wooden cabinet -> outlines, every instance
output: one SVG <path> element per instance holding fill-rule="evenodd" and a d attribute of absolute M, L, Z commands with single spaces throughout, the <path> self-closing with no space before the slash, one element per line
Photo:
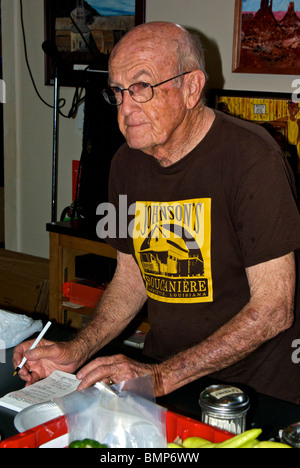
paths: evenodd
<path fill-rule="evenodd" d="M 64 282 L 75 280 L 75 258 L 80 255 L 89 254 L 93 254 L 114 259 L 116 259 L 116 250 L 106 243 L 97 237 L 96 232 L 92 233 L 80 228 L 75 224 L 65 220 L 64 222 L 52 223 L 47 224 L 47 228 L 50 238 L 49 293 L 49 319 L 55 321 L 60 324 L 68 324 L 73 327 L 80 328 L 83 324 L 84 318 L 90 315 L 92 310 L 85 307 L 74 308 L 74 306 L 67 305 L 63 295 L 63 288 Z"/>

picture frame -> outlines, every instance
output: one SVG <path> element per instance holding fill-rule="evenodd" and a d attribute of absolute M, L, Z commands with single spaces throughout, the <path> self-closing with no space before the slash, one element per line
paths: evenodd
<path fill-rule="evenodd" d="M 210 96 L 210 107 L 235 117 L 261 125 L 274 137 L 286 155 L 296 179 L 299 180 L 300 170 L 300 103 L 291 100 L 291 94 L 287 93 L 265 92 L 257 92 L 253 91 L 213 89 Z"/>
<path fill-rule="evenodd" d="M 54 75 L 58 72 L 60 76 L 60 84 L 64 86 L 77 86 L 82 80 L 83 70 L 88 69 L 100 72 L 106 72 L 110 53 L 113 47 L 126 32 L 135 26 L 145 22 L 145 14 L 146 0 L 128 0 L 124 1 L 98 0 L 44 0 L 45 32 L 45 40 L 43 44 L 45 55 L 45 85 L 52 85 L 54 81 Z M 113 7 L 114 11 L 107 8 Z"/>
<path fill-rule="evenodd" d="M 300 9 L 298 1 L 282 0 L 278 3 L 271 0 L 235 0 L 234 27 L 232 67 L 232 73 L 281 74 L 300 75 L 300 56 L 299 52 L 300 44 Z"/>

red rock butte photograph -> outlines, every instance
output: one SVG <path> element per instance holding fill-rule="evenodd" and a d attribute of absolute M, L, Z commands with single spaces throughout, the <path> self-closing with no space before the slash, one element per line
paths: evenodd
<path fill-rule="evenodd" d="M 241 42 L 238 68 L 234 71 L 249 73 L 291 74 L 296 75 L 300 73 L 300 11 L 296 10 L 294 1 L 281 1 L 280 5 L 287 8 L 285 9 L 276 10 L 272 0 L 260 0 L 260 8 L 256 11 L 246 11 L 246 8 L 254 4 L 245 0 L 242 4 Z"/>

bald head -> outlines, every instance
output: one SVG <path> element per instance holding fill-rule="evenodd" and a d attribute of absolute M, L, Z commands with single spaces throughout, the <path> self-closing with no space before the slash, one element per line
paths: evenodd
<path fill-rule="evenodd" d="M 182 27 L 172 23 L 162 22 L 154 22 L 140 25 L 128 32 L 118 43 L 110 56 L 109 69 L 109 80 L 110 92 L 114 98 L 118 97 L 118 121 L 120 129 L 130 147 L 140 150 L 155 157 L 163 164 L 169 164 L 171 158 L 178 158 L 199 139 L 199 130 L 205 106 L 202 100 L 202 93 L 205 83 L 204 63 L 202 57 L 202 48 L 199 49 L 191 35 Z"/>
<path fill-rule="evenodd" d="M 189 33 L 185 28 L 177 24 L 169 22 L 151 22 L 139 25 L 128 32 L 117 44 L 113 50 L 110 57 L 110 63 L 118 53 L 143 53 L 143 50 L 147 50 L 151 49 L 155 50 L 158 55 L 165 54 L 167 60 L 174 63 L 175 68 L 174 73 L 181 73 L 187 70 L 201 70 L 205 75 L 205 61 L 202 46 L 198 37 Z"/>

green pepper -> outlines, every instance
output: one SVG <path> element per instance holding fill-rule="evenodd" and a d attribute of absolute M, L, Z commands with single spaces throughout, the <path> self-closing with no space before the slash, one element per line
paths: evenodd
<path fill-rule="evenodd" d="M 70 443 L 68 448 L 107 448 L 109 447 L 105 444 L 102 444 L 97 441 L 92 439 L 86 438 L 87 439 L 79 440 L 74 440 L 74 441 Z"/>

